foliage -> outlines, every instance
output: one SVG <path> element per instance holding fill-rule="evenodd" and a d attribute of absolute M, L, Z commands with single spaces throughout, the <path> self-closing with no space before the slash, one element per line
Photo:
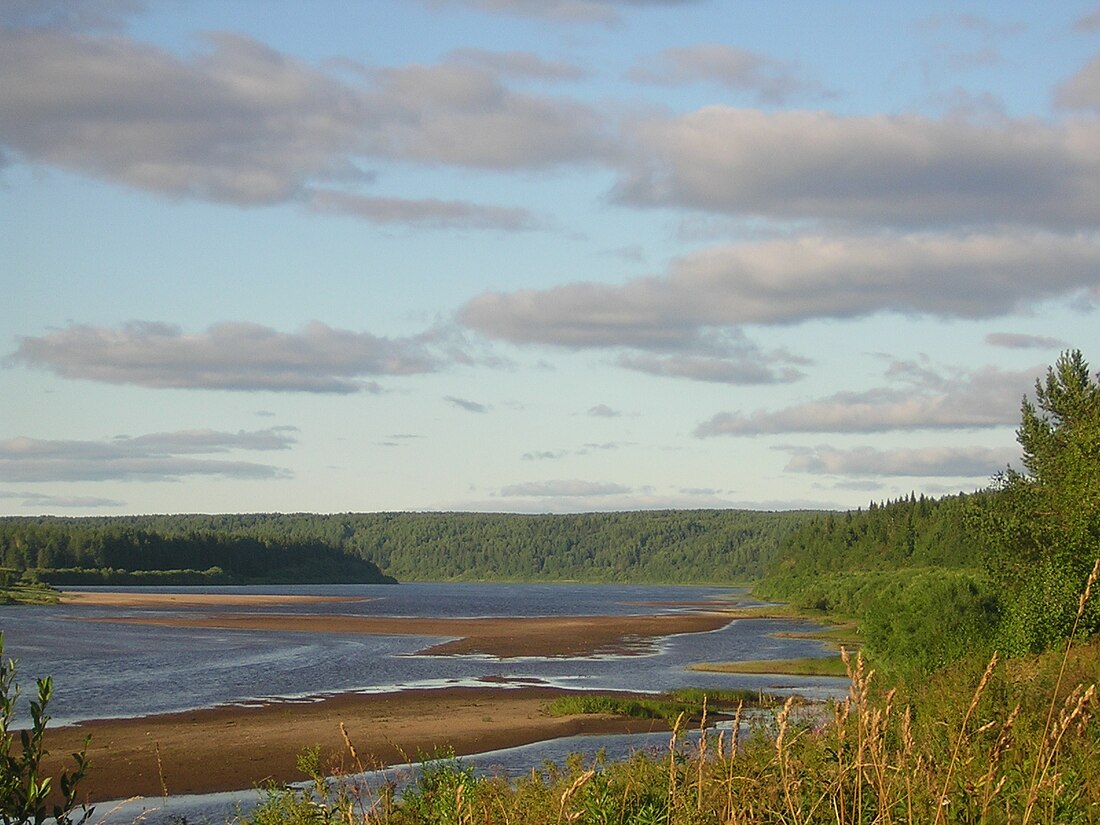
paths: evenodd
<path fill-rule="evenodd" d="M 1018 436 L 1025 473 L 1009 469 L 997 475 L 990 490 L 936 500 L 911 496 L 849 513 L 817 515 L 790 533 L 781 547 L 777 564 L 755 591 L 760 596 L 790 601 L 798 607 L 857 618 L 867 651 L 879 665 L 898 672 L 929 673 L 971 652 L 999 650 L 1011 654 L 1042 651 L 1075 631 L 1084 636 L 1100 631 L 1100 606 L 1091 605 L 1077 618 L 1078 596 L 1100 551 L 1100 388 L 1079 351 L 1064 353 L 1035 386 L 1035 401 L 1023 398 Z"/>
<path fill-rule="evenodd" d="M 59 568 L 80 568 L 86 584 L 121 575 L 220 567 L 232 581 L 380 581 L 378 568 L 401 580 L 556 581 L 682 583 L 729 583 L 758 577 L 774 561 L 781 539 L 808 518 L 809 514 L 703 510 L 557 515 L 450 513 L 272 514 L 67 518 L 0 518 L 0 564 L 16 569 L 45 568 L 42 578 L 76 583 Z"/>
<path fill-rule="evenodd" d="M 189 516 L 175 517 L 130 517 L 108 518 L 10 517 L 0 519 L 0 564 L 38 579 L 57 584 L 212 584 L 235 583 L 379 583 L 393 581 L 382 574 L 375 564 L 314 538 L 272 535 L 264 536 L 196 529 Z"/>
<path fill-rule="evenodd" d="M 879 666 L 899 672 L 931 672 L 974 650 L 989 650 L 1000 621 L 1000 602 L 989 579 L 982 570 L 980 543 L 964 526 L 966 515 L 978 495 L 937 500 L 902 499 L 836 518 L 820 517 L 793 534 L 784 546 L 783 555 L 774 572 L 753 590 L 757 596 L 787 601 L 799 608 L 859 621 L 859 639 Z M 929 535 L 941 539 L 935 551 Z M 929 563 L 938 555 L 939 564 Z"/>
<path fill-rule="evenodd" d="M 59 599 L 59 593 L 47 584 L 24 578 L 7 586 L 0 586 L 0 605 L 21 604 L 56 604 Z"/>
<path fill-rule="evenodd" d="M 558 697 L 546 706 L 546 712 L 554 716 L 589 715 L 612 715 L 645 720 L 666 720 L 670 725 L 680 717 L 698 719 L 705 715 L 707 708 L 713 710 L 723 707 L 763 703 L 764 698 L 752 691 L 726 691 L 706 692 L 695 689 L 682 689 L 654 696 L 620 695 L 582 692 Z"/>
<path fill-rule="evenodd" d="M 884 586 L 863 613 L 860 630 L 865 645 L 885 667 L 900 671 L 932 672 L 975 651 L 987 651 L 1000 623 L 998 601 L 990 587 L 981 577 L 966 571 L 940 571 L 924 569 Z"/>
<path fill-rule="evenodd" d="M 76 767 L 72 773 L 63 771 L 57 779 L 60 802 L 52 805 L 48 802 L 55 789 L 53 777 L 41 775 L 40 765 L 47 753 L 42 742 L 49 718 L 46 711 L 53 689 L 51 677 L 37 679 L 37 699 L 30 702 L 32 728 L 18 731 L 12 727 L 20 691 L 15 679 L 16 662 L 3 656 L 3 635 L 0 631 L 0 822 L 4 825 L 40 825 L 51 817 L 60 825 L 82 825 L 92 815 L 92 810 L 81 806 L 81 815 L 74 817 L 77 806 L 77 788 L 87 769 L 86 751 L 88 740 L 80 752 L 72 755 Z M 17 732 L 19 747 L 15 747 Z"/>
<path fill-rule="evenodd" d="M 997 494 L 973 513 L 988 550 L 987 567 L 1003 596 L 1005 620 L 998 641 L 1001 647 L 1012 652 L 1039 651 L 1067 635 L 1077 607 L 1077 595 L 1094 562 L 1100 555 L 1100 382 L 1089 375 L 1089 366 L 1079 351 L 1066 351 L 1035 385 L 1035 403 L 1024 396 L 1017 438 L 1023 450 L 1023 473 L 1008 468 L 993 480 Z M 1081 632 L 1087 635 L 1100 629 L 1100 609 L 1094 607 L 1081 621 Z"/>

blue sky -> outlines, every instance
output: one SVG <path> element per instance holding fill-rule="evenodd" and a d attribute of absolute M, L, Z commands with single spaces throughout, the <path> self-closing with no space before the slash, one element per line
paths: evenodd
<path fill-rule="evenodd" d="M 1066 347 L 1100 360 L 1100 8 L 1094 3 L 738 3 L 713 0 L 385 0 L 356 3 L 9 0 L 0 7 L 0 307 L 0 514 L 433 510 L 560 512 L 676 507 L 847 508 L 914 492 L 935 495 L 977 489 L 1016 458 L 1019 400 Z"/>

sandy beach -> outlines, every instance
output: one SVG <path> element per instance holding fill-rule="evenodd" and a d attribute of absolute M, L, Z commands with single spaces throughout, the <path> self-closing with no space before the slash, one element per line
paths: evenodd
<path fill-rule="evenodd" d="M 343 723 L 362 765 L 368 769 L 404 763 L 445 748 L 464 755 L 582 733 L 636 732 L 662 729 L 663 723 L 607 717 L 548 717 L 544 705 L 564 690 L 533 687 L 503 688 L 489 686 L 414 690 L 382 694 L 342 694 L 311 703 L 282 702 L 253 707 L 232 706 L 122 720 L 103 720 L 47 731 L 50 771 L 73 765 L 67 755 L 79 750 L 85 736 L 91 735 L 89 774 L 81 787 L 89 801 L 249 789 L 270 781 L 282 783 L 305 779 L 296 767 L 297 755 L 310 746 L 322 748 L 322 765 L 355 770 L 339 727 Z"/>
<path fill-rule="evenodd" d="M 320 746 L 326 765 L 352 767 L 340 726 L 343 722 L 362 765 L 369 768 L 400 764 L 443 748 L 464 755 L 582 733 L 634 732 L 661 728 L 662 723 L 606 717 L 551 717 L 544 712 L 547 703 L 565 690 L 527 685 L 458 687 L 377 694 L 341 694 L 310 701 L 278 701 L 255 706 L 227 706 L 131 719 L 91 721 L 47 732 L 50 769 L 56 772 L 89 734 L 91 768 L 82 788 L 90 801 L 249 789 L 270 781 L 285 782 L 302 780 L 295 761 L 304 748 Z M 133 608 L 209 607 L 211 612 L 96 617 L 95 621 L 303 633 L 400 634 L 440 638 L 422 652 L 437 655 L 481 654 L 504 658 L 519 656 L 582 656 L 600 653 L 636 653 L 667 635 L 717 630 L 733 618 L 717 611 L 615 616 L 444 619 L 279 613 L 275 607 L 308 601 L 339 601 L 348 599 L 304 596 L 99 592 L 63 594 L 66 605 Z M 215 612 L 219 606 L 261 607 L 259 612 Z"/>

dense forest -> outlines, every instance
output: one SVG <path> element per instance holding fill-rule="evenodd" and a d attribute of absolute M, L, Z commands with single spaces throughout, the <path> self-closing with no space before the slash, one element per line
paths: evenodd
<path fill-rule="evenodd" d="M 113 583 L 122 583 L 120 571 L 205 571 L 217 566 L 229 577 L 244 580 L 348 581 L 347 575 L 367 563 L 400 580 L 618 581 L 696 583 L 739 582 L 757 578 L 773 563 L 783 538 L 807 519 L 810 514 L 701 510 L 568 515 L 437 513 L 187 515 L 97 518 L 17 517 L 0 519 L 0 566 L 18 571 L 33 570 L 41 578 L 59 583 L 78 583 L 78 570 L 115 570 Z M 156 583 L 156 577 L 147 574 L 145 583 Z M 90 573 L 86 583 L 101 581 Z"/>
<path fill-rule="evenodd" d="M 1088 636 L 1100 630 L 1100 598 L 1084 604 L 1080 598 L 1100 556 L 1100 386 L 1079 351 L 1066 352 L 1035 386 L 1034 400 L 1023 398 L 1017 438 L 1021 446 L 1023 471 L 1007 469 L 995 477 L 987 491 L 935 500 L 910 497 L 852 513 L 815 515 L 786 538 L 776 563 L 755 592 L 804 607 L 857 618 L 865 644 L 879 662 L 900 668 L 927 672 L 968 654 L 1038 652 L 1071 635 Z"/>
<path fill-rule="evenodd" d="M 7 580 L 18 576 L 57 585 L 86 584 L 166 584 L 317 583 L 381 583 L 394 581 L 371 562 L 313 540 L 272 539 L 213 531 L 193 532 L 159 530 L 142 523 L 142 519 L 69 519 L 41 517 L 0 519 L 0 575 Z"/>

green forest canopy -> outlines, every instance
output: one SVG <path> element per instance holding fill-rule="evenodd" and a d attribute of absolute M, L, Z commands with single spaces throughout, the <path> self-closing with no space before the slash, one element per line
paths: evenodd
<path fill-rule="evenodd" d="M 137 571 L 222 568 L 228 574 L 248 580 L 264 580 L 285 567 L 330 564 L 341 558 L 367 562 L 399 580 L 617 581 L 687 583 L 733 583 L 758 578 L 774 560 L 784 537 L 810 516 L 806 513 L 700 510 L 566 515 L 435 513 L 184 515 L 86 518 L 14 517 L 0 519 L 0 566 L 17 570 L 98 569 Z"/>

